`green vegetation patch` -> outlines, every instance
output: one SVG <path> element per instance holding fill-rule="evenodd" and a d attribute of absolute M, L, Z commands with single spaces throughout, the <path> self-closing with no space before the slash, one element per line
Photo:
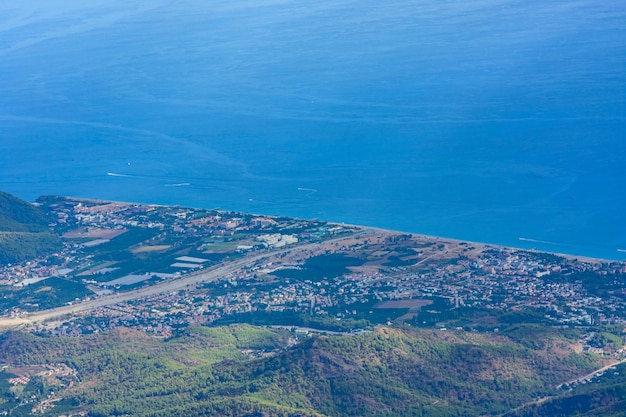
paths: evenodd
<path fill-rule="evenodd" d="M 311 328 L 323 331 L 348 332 L 358 329 L 366 329 L 372 327 L 373 323 L 368 320 L 349 318 L 340 319 L 324 315 L 313 315 L 296 312 L 292 310 L 286 310 L 281 312 L 273 311 L 259 311 L 228 316 L 218 320 L 213 323 L 215 325 L 228 325 L 238 323 L 245 323 L 256 326 L 262 326 L 275 325 L 301 327 Z"/>
<path fill-rule="evenodd" d="M 299 344 L 289 348 L 290 335 L 287 331 L 241 325 L 213 328 L 193 327 L 168 340 L 151 337 L 139 332 L 124 329 L 76 338 L 46 338 L 15 332 L 0 334 L 0 363 L 39 364 L 63 362 L 76 371 L 81 380 L 58 394 L 64 398 L 63 411 L 85 411 L 94 416 L 128 415 L 143 416 L 271 415 L 276 416 L 373 416 L 457 415 L 472 416 L 502 414 L 538 397 L 555 393 L 554 385 L 591 370 L 595 363 L 570 359 L 544 351 L 531 350 L 505 337 L 458 332 L 380 328 L 373 332 L 355 336 L 307 337 Z M 36 379 L 28 389 L 28 394 L 40 399 L 50 391 Z M 5 404 L 0 404 L 0 412 L 14 407 Z"/>
<path fill-rule="evenodd" d="M 157 235 L 159 231 L 155 229 L 141 228 L 139 227 L 129 228 L 127 232 L 120 235 L 103 244 L 88 249 L 86 250 L 98 253 L 100 257 L 103 254 L 108 254 L 120 251 L 130 250 L 133 246 L 143 242 Z"/>
<path fill-rule="evenodd" d="M 365 261 L 359 258 L 353 257 L 337 253 L 329 254 L 315 256 L 307 259 L 301 269 L 283 269 L 273 272 L 275 276 L 290 278 L 298 280 L 303 280 L 320 281 L 324 279 L 336 278 L 345 274 L 350 273 L 349 267 L 358 266 L 362 265 Z"/>
<path fill-rule="evenodd" d="M 0 231 L 11 232 L 40 232 L 47 231 L 49 220 L 45 212 L 36 206 L 11 195 L 0 191 Z"/>
<path fill-rule="evenodd" d="M 50 231 L 48 225 L 50 221 L 46 212 L 34 205 L 24 201 L 4 192 L 0 192 L 0 264 L 15 263 L 34 258 L 44 254 L 52 252 L 60 248 L 61 243 L 59 238 Z"/>
<path fill-rule="evenodd" d="M 285 343 L 285 333 L 281 330 L 275 330 L 263 327 L 259 327 L 243 324 L 236 324 L 236 325 L 216 327 L 197 326 L 193 327 L 188 330 L 189 334 L 194 335 L 201 335 L 206 342 L 213 345 L 231 345 L 239 349 L 251 349 L 270 350 Z"/>
<path fill-rule="evenodd" d="M 21 262 L 30 259 L 55 251 L 60 248 L 60 240 L 57 236 L 50 232 L 0 232 L 0 264 L 5 264 Z"/>
<path fill-rule="evenodd" d="M 14 307 L 18 307 L 22 310 L 31 311 L 54 308 L 64 305 L 69 302 L 73 302 L 77 299 L 81 299 L 93 293 L 82 283 L 56 277 L 54 277 L 23 287 L 0 287 L 0 313 Z"/>
<path fill-rule="evenodd" d="M 560 417 L 573 416 L 604 417 L 623 417 L 626 413 L 626 365 L 621 365 L 614 369 L 610 369 L 591 383 L 579 385 L 559 395 L 553 396 L 539 404 L 532 404 L 507 413 L 504 417 L 540 417 L 547 416 Z"/>

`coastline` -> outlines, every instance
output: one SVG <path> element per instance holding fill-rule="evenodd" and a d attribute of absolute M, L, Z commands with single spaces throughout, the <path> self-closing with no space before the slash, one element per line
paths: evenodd
<path fill-rule="evenodd" d="M 13 327 L 153 296 L 156 303 L 170 305 L 172 298 L 184 302 L 186 290 L 199 291 L 208 297 L 203 312 L 231 304 L 211 298 L 216 288 L 243 288 L 248 287 L 250 296 L 237 305 L 241 312 L 248 312 L 268 296 L 275 311 L 286 308 L 283 292 L 273 292 L 271 282 L 287 285 L 298 294 L 296 307 L 332 315 L 334 306 L 343 303 L 347 306 L 359 300 L 408 299 L 424 297 L 453 300 L 455 306 L 478 306 L 516 308 L 549 306 L 568 294 L 575 294 L 588 305 L 598 305 L 598 300 L 581 285 L 553 285 L 569 275 L 587 271 L 598 276 L 610 274 L 616 278 L 607 282 L 611 289 L 621 292 L 620 282 L 626 263 L 616 262 L 608 263 L 598 258 L 562 256 L 552 253 L 354 224 L 248 214 L 240 211 L 219 211 L 106 200 L 50 196 L 39 201 L 48 212 L 57 216 L 63 229 L 82 232 L 63 235 L 68 240 L 59 253 L 64 262 L 55 269 L 59 274 L 70 274 L 67 283 L 45 286 L 45 293 L 37 290 L 17 293 L 17 307 L 26 302 L 42 310 L 14 310 L 0 327 Z M 50 272 L 47 258 L 8 270 L 14 278 L 6 284 L 19 284 L 19 277 Z M 562 322 L 590 323 L 588 312 L 575 310 L 557 310 L 551 320 Z M 101 231 L 122 230 L 127 236 L 99 249 L 92 249 L 91 240 L 103 236 Z M 120 280 L 142 275 L 153 282 L 129 287 Z M 312 303 L 311 299 L 327 293 L 333 294 L 329 300 Z M 601 305 L 621 304 L 621 300 L 610 297 L 601 301 Z M 114 269 L 106 259 L 122 259 Z M 234 312 L 228 307 L 219 315 L 229 315 Z M 371 315 L 371 305 L 359 313 Z M 304 280 L 305 293 L 296 292 Z M 49 297 L 56 295 L 58 302 L 48 303 Z M 307 280 L 320 282 L 319 286 L 306 284 Z M 606 320 L 620 319 L 611 312 Z M 154 320 L 161 321 L 161 315 L 155 312 Z M 346 314 L 358 315 L 353 307 Z M 541 278 L 555 272 L 556 278 Z M 144 254 L 158 250 L 153 257 Z M 62 273 L 60 267 L 72 268 Z M 196 313 L 189 320 L 198 320 Z M 347 300 L 343 294 L 351 294 Z"/>
<path fill-rule="evenodd" d="M 432 235 L 416 232 L 365 225 L 321 219 L 317 219 L 333 225 L 345 226 L 385 233 L 402 234 L 409 234 L 431 240 L 438 240 L 457 244 L 462 242 L 476 246 L 480 246 L 484 248 L 502 248 L 508 250 L 525 251 L 535 253 L 544 253 L 582 262 L 593 263 L 609 263 L 616 262 L 625 263 L 626 259 L 612 259 L 608 258 L 591 256 L 570 254 L 562 252 L 523 247 L 512 245 L 485 242 L 468 239 L 462 239 L 443 236 Z M 288 217 L 297 220 L 303 220 L 308 221 L 314 218 L 308 218 L 269 214 L 226 209 L 188 206 L 137 202 L 92 198 L 65 196 L 58 196 L 79 201 L 115 204 L 140 205 L 159 207 L 177 207 L 195 209 L 212 210 L 226 212 L 247 214 L 255 216 L 278 217 Z"/>
<path fill-rule="evenodd" d="M 364 229 L 375 230 L 379 232 L 385 232 L 403 234 L 409 234 L 429 239 L 438 240 L 445 242 L 457 243 L 465 243 L 486 248 L 501 248 L 509 250 L 521 251 L 525 251 L 533 253 L 544 253 L 562 257 L 571 260 L 575 260 L 584 262 L 597 263 L 626 262 L 623 260 L 614 260 L 610 259 L 586 256 L 581 256 L 545 250 L 531 249 L 507 245 L 496 244 L 485 242 L 452 238 L 402 231 L 387 229 L 377 227 L 356 225 L 355 224 L 328 222 L 334 224 L 363 228 Z"/>

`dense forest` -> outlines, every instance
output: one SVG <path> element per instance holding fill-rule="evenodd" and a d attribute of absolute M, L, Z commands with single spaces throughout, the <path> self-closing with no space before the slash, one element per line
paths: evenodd
<path fill-rule="evenodd" d="M 19 199 L 9 194 L 0 191 L 0 264 L 4 264 L 18 262 L 35 257 L 41 254 L 53 251 L 60 245 L 60 239 L 47 228 L 50 221 L 45 212 L 34 205 Z"/>
<path fill-rule="evenodd" d="M 553 332 L 543 332 L 541 342 L 528 347 L 504 335 L 432 330 L 377 328 L 374 332 L 351 336 L 297 336 L 288 330 L 240 325 L 220 327 L 192 327 L 169 339 L 156 338 L 137 331 L 122 329 L 76 338 L 42 337 L 20 332 L 8 332 L 0 335 L 0 363 L 7 365 L 0 375 L 0 410 L 15 416 L 32 414 L 36 401 L 58 397 L 54 407 L 39 411 L 50 416 L 83 410 L 94 416 L 212 416 L 446 416 L 501 415 L 541 397 L 555 395 L 557 384 L 595 369 L 599 363 L 591 356 L 575 353 L 572 342 Z M 60 364 L 73 371 L 60 376 L 36 374 L 34 370 L 44 364 Z M 14 386 L 6 382 L 17 374 L 30 376 L 27 386 Z M 548 415 L 529 411 L 527 415 Z"/>

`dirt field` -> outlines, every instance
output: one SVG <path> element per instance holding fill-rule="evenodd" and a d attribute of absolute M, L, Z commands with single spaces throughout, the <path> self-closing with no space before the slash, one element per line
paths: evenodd
<path fill-rule="evenodd" d="M 87 227 L 89 228 L 81 228 L 74 230 L 68 232 L 61 236 L 64 238 L 75 239 L 77 238 L 82 239 L 112 239 L 126 232 L 128 229 L 107 229 L 93 228 Z"/>
<path fill-rule="evenodd" d="M 142 253 L 159 251 L 163 251 L 168 249 L 172 247 L 171 245 L 154 245 L 152 246 L 142 246 L 138 248 L 132 250 L 133 253 Z"/>

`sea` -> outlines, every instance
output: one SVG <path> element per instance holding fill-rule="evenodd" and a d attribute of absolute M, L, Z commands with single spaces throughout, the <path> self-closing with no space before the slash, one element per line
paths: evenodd
<path fill-rule="evenodd" d="M 626 5 L 623 0 L 357 0 L 33 0 L 0 2 L 0 189 L 31 201 L 44 194 L 208 208 L 344 222 L 492 244 L 616 260 L 626 260 Z"/>

